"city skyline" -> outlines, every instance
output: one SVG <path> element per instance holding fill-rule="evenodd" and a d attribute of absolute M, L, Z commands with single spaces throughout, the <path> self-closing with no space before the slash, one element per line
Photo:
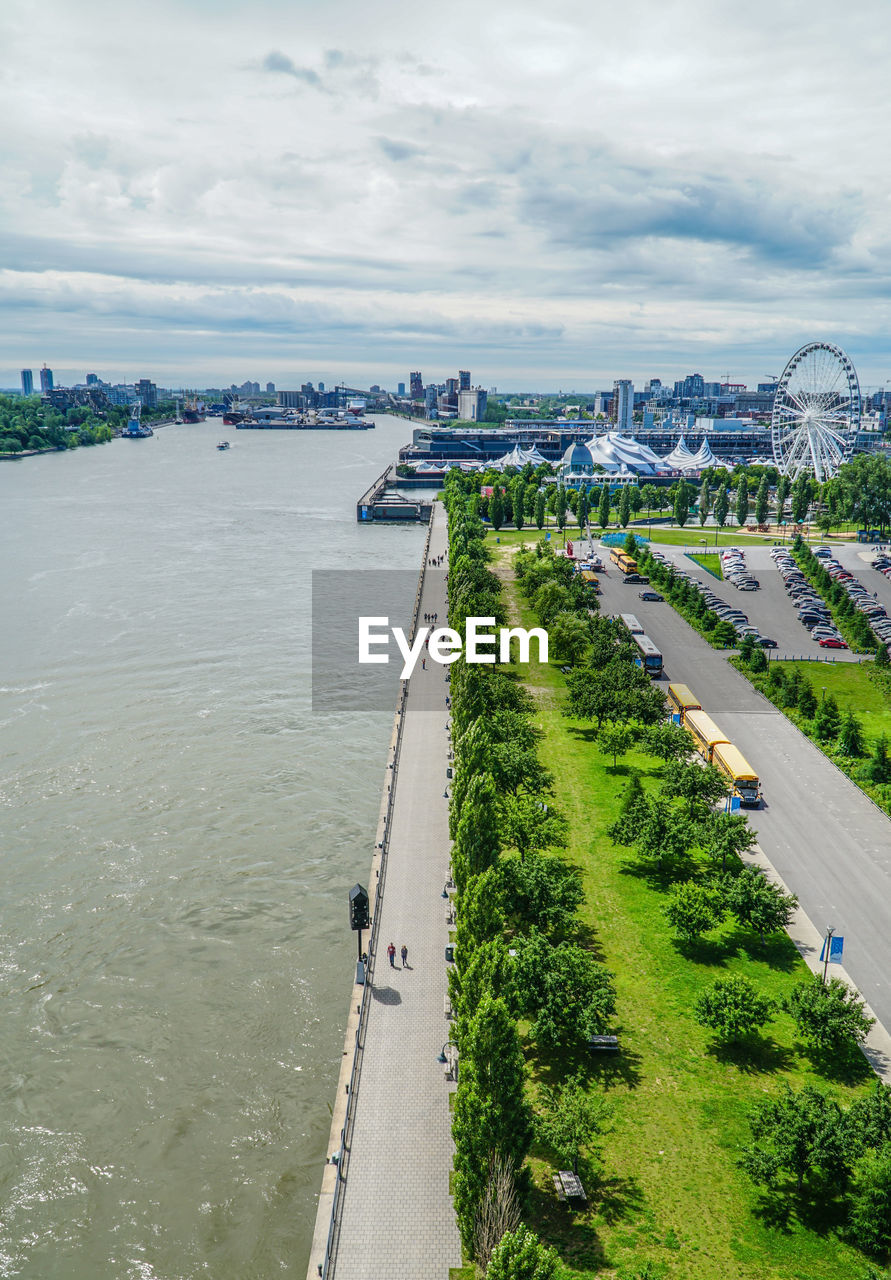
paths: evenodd
<path fill-rule="evenodd" d="M 229 382 L 232 368 L 254 368 L 279 386 L 300 379 L 396 385 L 412 367 L 452 369 L 469 359 L 487 384 L 552 391 L 701 373 L 755 385 L 811 338 L 837 342 L 850 354 L 865 386 L 882 386 L 891 370 L 888 304 L 885 76 L 888 26 L 878 2 L 845 14 L 841 40 L 836 7 L 817 0 L 802 27 L 800 7 L 757 0 L 745 9 L 685 0 L 667 9 L 636 0 L 621 9 L 564 2 L 546 16 L 530 4 L 456 5 L 446 25 L 433 5 L 394 6 L 387 20 L 351 2 L 325 8 L 269 0 L 258 7 L 164 0 L 151 13 L 125 0 L 111 25 L 97 0 L 73 8 L 52 0 L 40 12 L 52 41 L 35 41 L 31 6 L 13 0 L 0 19 L 7 54 L 0 98 L 15 127 L 4 134 L 3 384 L 45 361 L 64 379 L 99 362 L 113 382 L 147 374 L 162 384 Z"/>

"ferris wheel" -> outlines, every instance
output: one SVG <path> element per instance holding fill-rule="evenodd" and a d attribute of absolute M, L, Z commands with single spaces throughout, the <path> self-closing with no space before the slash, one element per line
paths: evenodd
<path fill-rule="evenodd" d="M 835 475 L 850 453 L 856 431 L 860 423 L 861 401 L 859 382 L 854 366 L 843 350 L 831 343 L 811 342 L 802 347 L 791 357 L 776 387 L 772 418 L 772 443 L 775 462 L 781 473 L 793 479 L 804 471 L 810 471 L 821 482 Z"/>

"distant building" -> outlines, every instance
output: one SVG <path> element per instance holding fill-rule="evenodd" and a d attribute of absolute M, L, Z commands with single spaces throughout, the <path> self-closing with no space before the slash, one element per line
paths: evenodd
<path fill-rule="evenodd" d="M 149 409 L 156 408 L 158 403 L 157 386 L 150 379 L 139 379 L 135 385 L 136 396 L 141 400 L 143 407 Z"/>
<path fill-rule="evenodd" d="M 21 374 L 22 395 L 30 397 L 33 393 L 33 379 L 32 370 L 28 369 L 22 369 Z"/>
<path fill-rule="evenodd" d="M 274 382 L 267 382 L 266 387 L 266 394 L 274 395 L 276 390 Z"/>
<path fill-rule="evenodd" d="M 463 420 L 476 421 L 485 421 L 487 406 L 487 392 L 481 389 L 459 391 L 458 398 L 458 417 Z"/>
<path fill-rule="evenodd" d="M 54 386 L 53 372 L 45 364 L 40 371 L 40 379 L 41 391 L 45 392 L 53 390 Z"/>
<path fill-rule="evenodd" d="M 86 373 L 85 383 L 87 387 L 100 385 L 101 379 L 94 373 Z"/>
<path fill-rule="evenodd" d="M 280 390 L 276 393 L 278 405 L 284 408 L 301 409 L 305 407 L 305 397 L 302 392 L 294 391 L 284 391 Z"/>
<path fill-rule="evenodd" d="M 774 380 L 764 382 L 758 382 L 756 390 L 759 393 L 769 393 L 774 394 L 776 390 L 777 382 Z"/>
<path fill-rule="evenodd" d="M 326 390 L 324 382 L 320 381 L 318 385 L 318 391 L 323 394 Z"/>
<path fill-rule="evenodd" d="M 434 384 L 430 384 L 423 389 L 425 412 L 425 416 L 429 418 L 435 418 L 437 413 L 438 387 Z"/>
<path fill-rule="evenodd" d="M 469 391 L 471 388 L 471 375 L 470 371 L 463 371 L 459 370 L 459 382 L 458 391 Z"/>
<path fill-rule="evenodd" d="M 419 371 L 414 371 L 410 373 L 410 397 L 412 401 L 422 401 L 424 398 L 424 391 L 422 379 L 422 373 Z"/>
<path fill-rule="evenodd" d="M 611 408 L 611 416 L 619 432 L 630 432 L 633 424 L 634 391 L 632 382 L 628 380 L 618 380 L 614 382 L 613 401 Z"/>
<path fill-rule="evenodd" d="M 403 382 L 399 382 L 397 386 L 397 395 L 400 397 L 404 397 L 406 384 Z"/>
<path fill-rule="evenodd" d="M 371 393 L 379 394 L 381 389 L 379 384 L 372 384 L 369 389 Z"/>

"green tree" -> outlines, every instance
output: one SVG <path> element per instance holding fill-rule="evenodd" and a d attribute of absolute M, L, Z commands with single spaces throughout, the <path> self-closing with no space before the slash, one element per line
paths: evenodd
<path fill-rule="evenodd" d="M 613 757 L 613 767 L 617 767 L 617 760 L 619 756 L 624 756 L 633 744 L 633 734 L 631 728 L 626 724 L 619 724 L 607 721 L 599 730 L 597 738 L 598 745 L 601 751 Z"/>
<path fill-rule="evenodd" d="M 681 862 L 685 857 L 694 838 L 687 819 L 663 800 L 657 797 L 647 797 L 639 812 L 637 828 L 633 835 L 633 847 L 642 860 L 654 862 L 660 868 Z"/>
<path fill-rule="evenodd" d="M 737 875 L 730 877 L 726 886 L 725 903 L 742 925 L 758 933 L 763 946 L 766 935 L 775 933 L 787 927 L 798 904 L 797 898 L 784 893 L 780 887 L 767 880 L 763 873 L 756 867 L 744 867 Z"/>
<path fill-rule="evenodd" d="M 506 1233 L 493 1251 L 486 1272 L 486 1280 L 555 1280 L 559 1269 L 559 1256 L 553 1249 L 541 1243 L 536 1235 L 528 1227 L 520 1226 L 516 1231 Z"/>
<path fill-rule="evenodd" d="M 675 886 L 670 901 L 663 910 L 671 926 L 686 940 L 692 942 L 719 925 L 724 918 L 725 913 L 720 894 L 712 887 L 690 880 Z"/>
<path fill-rule="evenodd" d="M 709 813 L 700 826 L 699 840 L 702 848 L 714 861 L 721 860 L 722 870 L 726 870 L 728 858 L 732 860 L 738 858 L 755 843 L 756 837 L 743 814 Z"/>
<path fill-rule="evenodd" d="M 525 937 L 516 939 L 515 979 L 514 998 L 522 1015 L 531 1019 L 530 1037 L 540 1044 L 554 1047 L 585 1044 L 591 1035 L 604 1033 L 615 1010 L 616 995 L 612 974 L 584 948 L 567 941 L 554 945 L 533 927 Z"/>
<path fill-rule="evenodd" d="M 843 755 L 853 758 L 859 758 L 863 753 L 863 735 L 861 723 L 852 710 L 849 710 L 843 719 L 839 735 L 839 749 Z"/>
<path fill-rule="evenodd" d="M 891 662 L 891 657 L 889 657 L 888 648 L 884 643 L 879 643 L 876 650 L 875 665 L 880 667 L 889 665 Z"/>
<path fill-rule="evenodd" d="M 524 933 L 534 927 L 550 938 L 567 933 L 573 928 L 576 913 L 584 896 L 579 871 L 559 857 L 531 849 L 523 859 L 507 857 L 501 860 L 494 871 L 500 883 L 510 923 Z"/>
<path fill-rule="evenodd" d="M 743 473 L 740 477 L 737 489 L 735 509 L 735 513 L 738 525 L 742 528 L 745 524 L 749 513 L 749 496 L 747 479 Z"/>
<path fill-rule="evenodd" d="M 497 483 L 493 488 L 493 493 L 489 501 L 489 519 L 492 526 L 497 532 L 501 530 L 504 520 L 504 515 L 503 500 L 500 487 Z"/>
<path fill-rule="evenodd" d="M 878 1257 L 886 1259 L 891 1251 L 891 1141 L 878 1150 L 866 1152 L 854 1169 L 849 1226 L 851 1237 L 857 1246 Z"/>
<path fill-rule="evenodd" d="M 485 772 L 470 779 L 458 824 L 452 855 L 453 868 L 457 889 L 462 893 L 469 879 L 480 874 L 496 862 L 500 852 L 500 844 L 497 821 L 496 792 L 492 776 Z"/>
<path fill-rule="evenodd" d="M 554 617 L 548 627 L 548 634 L 556 656 L 574 666 L 582 661 L 591 643 L 590 629 L 585 620 L 576 613 L 570 612 L 561 612 Z"/>
<path fill-rule="evenodd" d="M 700 487 L 699 496 L 699 517 L 700 527 L 705 525 L 709 514 L 711 501 L 709 481 L 707 476 L 703 476 Z"/>
<path fill-rule="evenodd" d="M 652 484 L 647 483 L 641 487 L 640 492 L 644 510 L 651 511 L 656 505 L 656 487 Z"/>
<path fill-rule="evenodd" d="M 646 727 L 642 739 L 645 750 L 663 760 L 681 760 L 689 756 L 692 746 L 689 733 L 681 725 L 665 721 Z"/>
<path fill-rule="evenodd" d="M 629 531 L 623 544 L 623 551 L 630 556 L 634 557 L 638 555 L 639 549 L 636 536 L 632 531 Z"/>
<path fill-rule="evenodd" d="M 768 661 L 763 649 L 757 645 L 753 650 L 749 664 L 751 671 L 755 674 L 760 674 L 767 670 Z"/>
<path fill-rule="evenodd" d="M 797 523 L 802 523 L 806 518 L 811 500 L 811 493 L 810 480 L 808 474 L 802 470 L 797 477 L 792 485 L 791 492 L 791 512 L 793 520 Z"/>
<path fill-rule="evenodd" d="M 840 978 L 832 978 L 825 985 L 818 976 L 811 976 L 794 987 L 789 998 L 788 1007 L 800 1033 L 817 1048 L 825 1052 L 838 1052 L 864 1041 L 875 1020 L 867 1015 L 862 1000 Z"/>
<path fill-rule="evenodd" d="M 605 528 L 609 525 L 611 504 L 610 499 L 610 491 L 608 482 L 603 485 L 598 506 L 598 522 L 601 527 Z"/>
<path fill-rule="evenodd" d="M 524 1097 L 524 1075 L 523 1058 L 516 1025 L 503 1000 L 485 996 L 469 1027 L 461 1047 L 461 1059 L 452 1130 L 455 1146 L 455 1208 L 464 1248 L 469 1252 L 473 1249 L 476 1217 L 484 1196 L 490 1162 L 495 1155 L 509 1161 L 520 1170 L 528 1150 L 532 1132 L 530 1111 Z"/>
<path fill-rule="evenodd" d="M 866 766 L 865 771 L 867 779 L 873 783 L 882 784 L 891 782 L 891 761 L 888 754 L 888 741 L 883 733 L 875 742 L 872 755 Z"/>
<path fill-rule="evenodd" d="M 517 477 L 512 486 L 512 504 L 513 520 L 518 531 L 524 527 L 525 519 L 524 505 L 525 487 L 521 478 Z"/>
<path fill-rule="evenodd" d="M 554 1151 L 561 1166 L 568 1166 L 578 1175 L 580 1161 L 585 1150 L 590 1151 L 595 1140 L 603 1132 L 609 1113 L 605 1100 L 598 1094 L 586 1089 L 580 1075 L 570 1077 L 562 1086 L 554 1088 L 544 1086 L 541 1091 L 541 1106 L 536 1128 L 539 1139 Z"/>
<path fill-rule="evenodd" d="M 812 687 L 807 680 L 803 679 L 798 691 L 797 707 L 800 713 L 805 719 L 813 719 L 816 713 L 818 704 L 815 694 Z"/>
<path fill-rule="evenodd" d="M 587 490 L 583 483 L 580 490 L 577 511 L 577 520 L 580 531 L 584 529 L 588 520 L 589 510 L 589 506 Z"/>
<path fill-rule="evenodd" d="M 681 480 L 678 484 L 674 501 L 673 510 L 673 514 L 674 522 L 683 528 L 689 518 L 690 494 L 690 490 L 685 480 Z"/>
<path fill-rule="evenodd" d="M 837 703 L 833 695 L 829 693 L 818 705 L 814 719 L 814 729 L 815 735 L 819 741 L 829 741 L 838 737 L 841 727 L 841 717 Z"/>
<path fill-rule="evenodd" d="M 728 484 L 725 478 L 719 486 L 714 508 L 714 514 L 719 527 L 723 528 L 726 522 L 730 507 Z"/>
<path fill-rule="evenodd" d="M 619 499 L 618 510 L 618 519 L 622 528 L 626 528 L 629 522 L 631 513 L 629 488 L 626 484 L 622 489 Z"/>
<path fill-rule="evenodd" d="M 567 823 L 563 815 L 539 796 L 527 795 L 508 796 L 502 798 L 499 804 L 502 844 L 506 847 L 517 848 L 522 861 L 530 851 L 554 847 L 564 847 L 566 843 Z"/>
<path fill-rule="evenodd" d="M 768 523 L 769 507 L 769 489 L 767 477 L 765 473 L 761 478 L 756 495 L 755 506 L 755 514 L 756 522 L 760 525 L 764 525 Z"/>
<path fill-rule="evenodd" d="M 780 475 L 777 483 L 776 496 L 776 519 L 778 524 L 783 523 L 785 514 L 785 504 L 789 494 L 790 487 L 788 478 L 784 475 Z"/>
<path fill-rule="evenodd" d="M 535 505 L 535 512 L 534 517 L 536 526 L 540 531 L 543 527 L 545 522 L 546 506 L 546 496 L 543 490 L 539 490 L 536 496 Z"/>
<path fill-rule="evenodd" d="M 770 1019 L 774 1006 L 770 999 L 761 995 L 753 982 L 741 974 L 733 974 L 725 978 L 718 979 L 700 995 L 694 1004 L 693 1010 L 695 1021 L 713 1031 L 721 1041 L 737 1042 L 764 1026 Z"/>
<path fill-rule="evenodd" d="M 709 815 L 714 804 L 728 793 L 727 780 L 721 772 L 712 765 L 686 762 L 681 760 L 671 760 L 666 763 L 662 773 L 663 781 L 662 790 L 667 799 L 679 799 L 685 803 L 687 820 L 702 819 Z"/>
<path fill-rule="evenodd" d="M 561 484 L 557 486 L 555 502 L 555 516 L 558 529 L 563 530 L 566 522 L 567 498 L 565 487 Z"/>
<path fill-rule="evenodd" d="M 782 1173 L 793 1176 L 800 1194 L 809 1175 L 823 1174 L 836 1180 L 846 1164 L 846 1141 L 844 1120 L 838 1103 L 811 1085 L 805 1085 L 797 1094 L 784 1079 L 780 1085 L 779 1096 L 762 1100 L 752 1111 L 749 1118 L 754 1143 L 746 1148 L 740 1162 L 741 1166 L 756 1183 L 775 1186 Z"/>

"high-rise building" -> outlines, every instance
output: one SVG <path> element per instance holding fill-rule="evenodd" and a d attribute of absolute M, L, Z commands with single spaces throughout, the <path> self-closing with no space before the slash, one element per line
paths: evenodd
<path fill-rule="evenodd" d="M 100 381 L 99 377 L 94 373 L 86 373 L 85 383 L 87 387 L 99 385 Z"/>
<path fill-rule="evenodd" d="M 21 373 L 22 395 L 29 396 L 33 394 L 33 377 L 31 369 L 23 369 Z"/>
<path fill-rule="evenodd" d="M 486 415 L 487 405 L 487 392 L 481 389 L 459 391 L 458 398 L 458 417 L 463 420 L 474 421 L 483 421 Z"/>
<path fill-rule="evenodd" d="M 320 381 L 318 385 L 318 391 L 323 394 L 326 390 L 324 381 Z"/>
<path fill-rule="evenodd" d="M 53 373 L 45 364 L 40 371 L 40 378 L 41 392 L 52 391 L 54 386 Z"/>
<path fill-rule="evenodd" d="M 445 384 L 445 394 L 449 396 L 457 394 L 459 387 L 459 380 L 454 378 L 447 378 Z M 466 390 L 470 388 L 462 388 Z"/>
<path fill-rule="evenodd" d="M 406 384 L 403 382 L 399 382 L 397 385 L 397 395 L 401 397 L 405 397 L 405 388 Z"/>
<path fill-rule="evenodd" d="M 469 391 L 471 388 L 471 376 L 470 371 L 465 371 L 459 370 L 459 382 L 458 391 Z"/>
<path fill-rule="evenodd" d="M 266 387 L 266 394 L 275 394 L 276 389 L 274 382 L 267 382 Z"/>
<path fill-rule="evenodd" d="M 412 401 L 422 401 L 424 398 L 424 391 L 421 371 L 414 371 L 410 373 L 410 397 Z"/>
<path fill-rule="evenodd" d="M 157 393 L 157 386 L 150 379 L 139 379 L 135 386 L 136 395 L 140 400 L 143 407 L 149 409 L 156 408 L 158 400 Z"/>
<path fill-rule="evenodd" d="M 614 384 L 614 391 L 611 412 L 611 416 L 619 431 L 631 432 L 633 423 L 633 410 L 634 394 L 633 385 L 630 380 L 616 380 Z"/>

